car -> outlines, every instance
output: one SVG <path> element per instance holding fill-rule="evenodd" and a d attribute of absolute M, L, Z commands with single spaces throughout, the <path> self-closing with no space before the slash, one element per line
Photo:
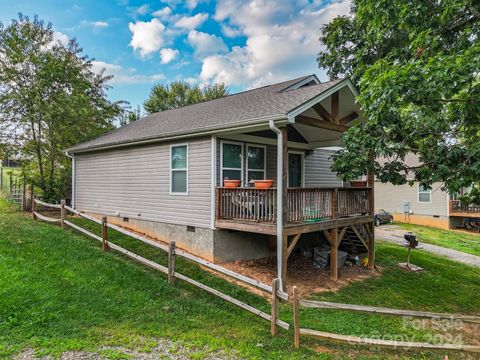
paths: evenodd
<path fill-rule="evenodd" d="M 393 222 L 393 216 L 388 212 L 383 209 L 379 209 L 381 210 L 375 211 L 374 218 L 374 224 L 375 226 L 379 226 L 382 224 L 388 224 Z"/>

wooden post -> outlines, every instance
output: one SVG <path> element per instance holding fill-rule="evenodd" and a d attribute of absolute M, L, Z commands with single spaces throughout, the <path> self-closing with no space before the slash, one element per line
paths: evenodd
<path fill-rule="evenodd" d="M 109 250 L 108 241 L 108 235 L 107 218 L 108 217 L 104 216 L 102 218 L 102 248 L 104 251 L 108 251 Z"/>
<path fill-rule="evenodd" d="M 61 201 L 61 209 L 60 207 L 61 213 L 61 228 L 64 229 L 65 227 L 65 221 L 66 213 L 65 206 L 66 202 L 63 198 Z"/>
<path fill-rule="evenodd" d="M 282 200 L 283 204 L 282 213 L 283 233 L 282 240 L 282 284 L 284 287 L 286 283 L 287 273 L 287 263 L 288 259 L 287 257 L 288 235 L 285 234 L 286 225 L 288 221 L 288 208 L 289 210 L 288 201 L 288 197 L 287 193 L 288 189 L 288 130 L 286 125 L 280 129 L 282 133 L 283 143 L 283 153 L 282 176 L 282 189 L 277 189 L 277 191 L 282 191 Z"/>
<path fill-rule="evenodd" d="M 10 172 L 9 177 L 9 195 L 10 197 L 12 193 L 13 179 L 12 172 Z"/>
<path fill-rule="evenodd" d="M 33 220 L 36 220 L 36 214 L 35 216 L 36 208 L 36 204 L 34 194 L 32 190 L 32 216 Z"/>
<path fill-rule="evenodd" d="M 278 318 L 278 300 L 277 293 L 279 285 L 279 280 L 278 278 L 273 280 L 272 285 L 272 289 L 271 310 L 271 333 L 272 337 L 277 335 L 277 330 L 276 321 Z"/>
<path fill-rule="evenodd" d="M 30 210 L 32 210 L 33 212 L 34 206 L 34 186 L 32 183 L 30 186 Z"/>
<path fill-rule="evenodd" d="M 338 281 L 338 245 L 339 247 L 338 238 L 338 228 L 332 228 L 331 231 L 331 237 L 330 235 L 331 241 L 330 263 L 330 278 L 334 281 Z"/>
<path fill-rule="evenodd" d="M 23 179 L 22 196 L 22 202 L 21 209 L 22 211 L 26 211 L 27 210 L 26 201 L 26 177 L 24 174 Z"/>
<path fill-rule="evenodd" d="M 171 241 L 170 243 L 169 241 L 168 256 L 168 283 L 173 285 L 174 281 L 175 263 L 175 241 Z"/>
<path fill-rule="evenodd" d="M 374 215 L 375 211 L 374 206 L 375 208 L 374 201 L 374 173 L 370 171 L 367 176 L 367 184 L 370 189 L 369 191 L 368 198 L 370 214 L 372 217 L 372 222 L 369 224 L 371 228 L 371 235 L 368 242 L 368 268 L 372 270 L 375 268 L 375 236 Z M 374 160 L 374 155 L 372 152 L 369 156 L 369 159 L 372 163 Z"/>
<path fill-rule="evenodd" d="M 299 348 L 300 344 L 300 340 L 299 321 L 299 302 L 298 298 L 297 287 L 293 285 L 293 316 L 294 334 L 294 338 L 295 348 Z"/>

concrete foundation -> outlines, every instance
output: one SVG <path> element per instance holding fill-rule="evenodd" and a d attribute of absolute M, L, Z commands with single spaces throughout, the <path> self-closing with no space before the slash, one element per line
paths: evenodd
<path fill-rule="evenodd" d="M 408 214 L 392 213 L 394 221 L 397 222 L 407 223 L 419 225 L 429 226 L 444 229 L 450 229 L 450 222 L 448 217 L 443 216 L 435 217 L 430 215 Z"/>
<path fill-rule="evenodd" d="M 123 218 L 110 216 L 106 219 L 110 223 L 124 227 L 164 242 L 175 241 L 176 246 L 193 254 L 215 263 L 219 263 L 238 260 L 245 260 L 262 258 L 276 254 L 276 239 L 267 235 L 227 230 L 214 230 L 206 228 L 193 227 L 129 218 L 128 220 Z M 91 215 L 101 219 L 101 215 L 95 214 Z"/>

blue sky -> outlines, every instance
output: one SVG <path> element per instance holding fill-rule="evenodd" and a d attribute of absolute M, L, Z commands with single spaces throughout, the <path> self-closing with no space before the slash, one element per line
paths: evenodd
<path fill-rule="evenodd" d="M 291 1 L 251 0 L 226 0 L 212 1 L 204 0 L 132 1 L 128 0 L 92 1 L 0 0 L 0 21 L 7 25 L 20 12 L 30 16 L 37 14 L 41 19 L 52 23 L 58 39 L 65 41 L 73 37 L 77 39 L 87 55 L 95 59 L 94 68 L 98 71 L 104 67 L 109 74 L 114 74 L 109 93 L 111 100 L 127 100 L 135 107 L 142 104 L 155 82 L 167 82 L 178 79 L 200 84 L 223 82 L 235 92 L 308 74 L 316 73 L 322 80 L 326 79 L 324 72 L 316 66 L 315 58 L 322 45 L 318 41 L 320 27 L 336 16 L 347 14 L 350 6 L 350 0 Z"/>

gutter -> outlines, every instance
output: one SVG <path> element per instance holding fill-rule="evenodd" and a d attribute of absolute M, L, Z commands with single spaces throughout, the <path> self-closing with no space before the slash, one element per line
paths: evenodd
<path fill-rule="evenodd" d="M 283 292 L 283 288 L 282 259 L 283 255 L 282 253 L 283 231 L 283 181 L 282 167 L 283 163 L 283 137 L 282 133 L 279 128 L 277 128 L 273 120 L 269 120 L 269 128 L 277 134 L 277 274 L 279 281 L 279 290 Z"/>
<path fill-rule="evenodd" d="M 75 157 L 71 155 L 70 155 L 68 151 L 65 151 L 65 155 L 71 159 L 72 161 L 72 165 L 71 163 L 72 169 L 72 173 L 71 178 L 72 176 L 71 193 L 71 206 L 74 210 L 75 208 Z"/>

